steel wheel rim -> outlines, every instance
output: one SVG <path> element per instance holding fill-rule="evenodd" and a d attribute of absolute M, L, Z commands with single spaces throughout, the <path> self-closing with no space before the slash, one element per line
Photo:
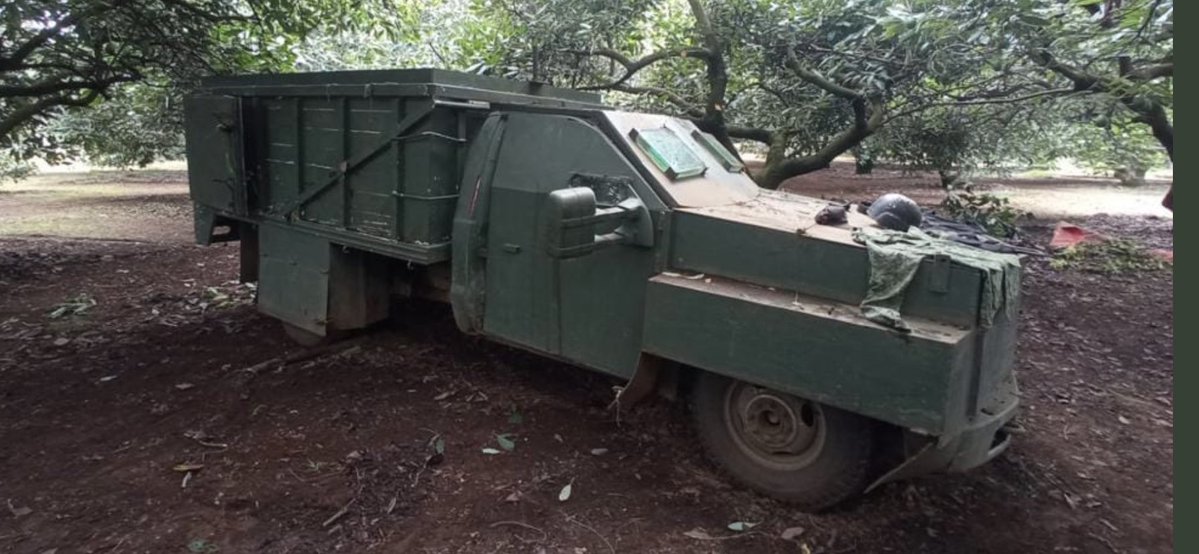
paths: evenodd
<path fill-rule="evenodd" d="M 826 421 L 819 404 L 765 388 L 738 381 L 726 391 L 723 418 L 737 448 L 760 465 L 784 471 L 801 469 L 811 464 L 822 451 L 826 434 Z"/>

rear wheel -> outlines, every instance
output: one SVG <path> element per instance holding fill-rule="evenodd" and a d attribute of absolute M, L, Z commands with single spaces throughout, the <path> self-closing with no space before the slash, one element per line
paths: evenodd
<path fill-rule="evenodd" d="M 795 504 L 806 511 L 820 511 L 831 507 L 861 492 L 867 484 L 873 447 L 872 421 L 861 416 L 787 394 L 703 371 L 698 377 L 692 395 L 692 412 L 699 434 L 711 457 L 736 479 L 763 493 Z"/>

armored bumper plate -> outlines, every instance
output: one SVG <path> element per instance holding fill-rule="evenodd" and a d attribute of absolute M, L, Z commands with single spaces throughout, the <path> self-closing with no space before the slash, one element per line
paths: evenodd
<path fill-rule="evenodd" d="M 651 354 L 836 406 L 932 435 L 955 432 L 966 391 L 974 331 L 919 318 L 910 318 L 911 334 L 903 334 L 871 322 L 861 316 L 857 306 L 723 278 L 664 273 L 650 279 L 645 310 L 644 349 Z"/>

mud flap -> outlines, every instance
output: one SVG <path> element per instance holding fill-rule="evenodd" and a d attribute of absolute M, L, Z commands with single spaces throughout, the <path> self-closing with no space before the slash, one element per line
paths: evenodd
<path fill-rule="evenodd" d="M 867 487 L 864 492 L 868 493 L 883 484 L 925 474 L 930 472 L 929 466 L 935 463 L 940 454 L 936 449 L 937 445 L 936 441 L 930 441 L 915 454 L 911 456 L 876 480 Z"/>
<path fill-rule="evenodd" d="M 667 374 L 672 373 L 665 370 L 667 363 L 661 358 L 641 352 L 639 356 L 637 367 L 630 379 L 620 390 L 609 409 L 626 410 L 650 396 L 667 382 Z"/>

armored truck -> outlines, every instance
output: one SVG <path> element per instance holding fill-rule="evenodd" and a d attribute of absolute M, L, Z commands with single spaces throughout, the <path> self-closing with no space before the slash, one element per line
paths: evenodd
<path fill-rule="evenodd" d="M 282 322 L 291 336 L 307 345 L 385 320 L 396 295 L 448 302 L 460 330 L 629 380 L 615 401 L 622 408 L 655 391 L 689 401 L 699 436 L 713 459 L 736 481 L 809 510 L 825 509 L 885 481 L 933 472 L 966 470 L 996 457 L 1010 444 L 1004 425 L 1016 414 L 1017 392 L 1013 371 L 1016 324 L 1012 310 L 988 310 L 988 273 L 941 255 L 922 259 L 902 298 L 903 330 L 872 322 L 860 309 L 871 279 L 871 257 L 853 232 L 877 226 L 872 219 L 851 209 L 844 224 L 816 224 L 826 201 L 758 188 L 737 155 L 686 119 L 607 108 L 596 95 L 551 86 L 431 69 L 211 77 L 185 103 L 187 154 L 197 242 L 240 241 L 242 280 L 257 282 L 257 308 Z"/>

